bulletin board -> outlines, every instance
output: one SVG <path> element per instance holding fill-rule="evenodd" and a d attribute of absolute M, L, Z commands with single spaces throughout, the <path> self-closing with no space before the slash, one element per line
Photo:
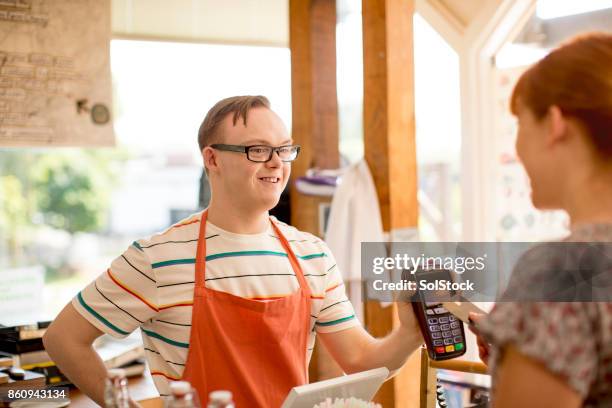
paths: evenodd
<path fill-rule="evenodd" d="M 111 115 L 112 98 L 110 68 L 110 0 L 0 0 L 0 147 L 45 146 L 107 146 L 115 144 Z"/>

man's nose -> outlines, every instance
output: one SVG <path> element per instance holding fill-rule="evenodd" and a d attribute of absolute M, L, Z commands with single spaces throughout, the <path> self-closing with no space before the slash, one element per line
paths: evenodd
<path fill-rule="evenodd" d="M 283 162 L 280 158 L 279 153 L 278 151 L 273 151 L 272 156 L 272 157 L 266 164 L 268 167 L 275 168 L 282 166 Z"/>

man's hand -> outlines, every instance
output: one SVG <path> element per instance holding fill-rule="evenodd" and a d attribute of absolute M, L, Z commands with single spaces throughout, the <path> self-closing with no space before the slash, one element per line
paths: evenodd
<path fill-rule="evenodd" d="M 490 348 L 489 344 L 485 341 L 477 329 L 476 325 L 484 316 L 484 315 L 471 312 L 469 314 L 469 318 L 472 323 L 468 327 L 476 336 L 479 353 L 479 357 L 485 365 L 488 365 L 488 361 L 490 354 Z"/>
<path fill-rule="evenodd" d="M 129 404 L 130 408 L 142 408 L 141 405 L 130 397 Z"/>
<path fill-rule="evenodd" d="M 412 306 L 412 301 L 416 291 L 402 290 L 392 291 L 392 297 L 397 306 L 399 320 L 402 330 L 406 330 L 411 333 L 418 333 L 418 338 L 422 343 L 422 336 L 419 325 Z"/>
<path fill-rule="evenodd" d="M 422 340 L 422 336 L 418 322 L 418 321 L 414 313 L 414 310 L 411 303 L 406 301 L 398 301 L 397 304 L 398 315 L 402 328 L 414 333 L 418 333 L 421 340 Z"/>

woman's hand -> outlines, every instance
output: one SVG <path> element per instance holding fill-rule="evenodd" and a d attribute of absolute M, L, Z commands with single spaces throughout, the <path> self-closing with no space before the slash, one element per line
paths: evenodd
<path fill-rule="evenodd" d="M 485 365 L 488 365 L 488 361 L 490 354 L 490 347 L 488 343 L 484 340 L 479 332 L 476 327 L 477 322 L 481 320 L 484 316 L 484 315 L 471 312 L 469 314 L 469 318 L 472 323 L 468 325 L 469 328 L 476 336 L 479 353 L 479 357 Z"/>

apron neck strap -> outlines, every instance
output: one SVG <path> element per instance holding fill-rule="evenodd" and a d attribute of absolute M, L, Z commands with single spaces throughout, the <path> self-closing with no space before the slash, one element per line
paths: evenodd
<path fill-rule="evenodd" d="M 206 225 L 208 213 L 208 208 L 201 213 L 200 224 L 198 241 L 196 254 L 195 275 L 195 287 L 205 287 L 206 239 Z M 300 265 L 296 256 L 290 246 L 287 240 L 280 230 L 276 223 L 271 218 L 270 221 L 273 228 L 288 256 L 289 261 L 294 272 L 297 278 L 301 288 L 309 298 L 311 295 L 310 287 L 307 283 Z"/>
<path fill-rule="evenodd" d="M 308 297 L 312 296 L 311 295 L 310 287 L 306 282 L 301 266 L 299 263 L 295 254 L 291 248 L 289 243 L 285 237 L 280 230 L 276 223 L 270 219 L 271 222 L 277 236 L 280 240 L 283 247 L 288 255 L 289 261 L 301 287 Z"/>
<path fill-rule="evenodd" d="M 200 220 L 200 224 L 198 240 L 197 245 L 196 255 L 195 274 L 195 286 L 196 288 L 205 286 L 205 268 L 206 246 L 206 239 L 205 235 L 208 212 L 208 208 L 202 212 Z"/>

